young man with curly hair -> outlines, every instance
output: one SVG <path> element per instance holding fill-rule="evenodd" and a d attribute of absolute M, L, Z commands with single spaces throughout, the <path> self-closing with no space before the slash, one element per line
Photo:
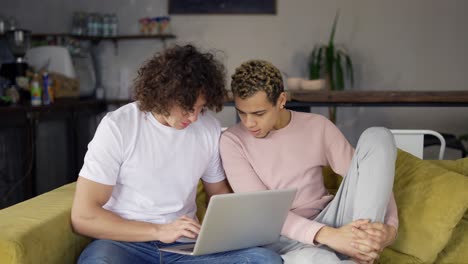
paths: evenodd
<path fill-rule="evenodd" d="M 225 96 L 225 86 L 224 67 L 209 53 L 201 53 L 191 45 L 174 47 L 154 56 L 141 67 L 134 84 L 136 101 L 107 114 L 101 122 L 89 146 L 79 176 L 71 215 L 72 225 L 76 232 L 96 239 L 81 254 L 78 263 L 264 263 L 281 263 L 281 256 L 265 248 L 252 248 L 195 257 L 170 253 L 162 253 L 159 248 L 175 245 L 195 238 L 201 229 L 195 214 L 197 209 L 195 201 L 198 182 L 201 178 L 208 196 L 230 192 L 219 157 L 220 123 L 204 109 L 221 110 Z"/>
<path fill-rule="evenodd" d="M 396 154 L 396 149 L 392 134 L 385 128 L 369 128 L 361 136 L 355 150 L 336 126 L 323 116 L 310 113 L 302 113 L 286 110 L 285 105 L 287 100 L 280 71 L 270 63 L 262 60 L 251 60 L 238 67 L 232 77 L 231 87 L 234 95 L 235 103 L 241 122 L 231 127 L 221 135 L 220 148 L 222 161 L 229 183 L 235 192 L 255 191 L 270 189 L 297 188 L 296 196 L 283 228 L 280 241 L 267 247 L 281 254 L 286 264 L 293 263 L 371 263 L 376 260 L 383 249 L 395 240 L 398 224 L 397 208 L 392 193 Z M 337 173 L 345 177 L 335 197 L 329 194 L 324 185 L 322 170 L 323 166 L 330 166 Z"/>

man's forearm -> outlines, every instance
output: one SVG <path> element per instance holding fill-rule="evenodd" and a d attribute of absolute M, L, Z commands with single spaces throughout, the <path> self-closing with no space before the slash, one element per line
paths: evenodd
<path fill-rule="evenodd" d="M 318 243 L 326 245 L 335 251 L 361 261 L 367 261 L 376 259 L 378 256 L 377 252 L 378 244 L 371 240 L 368 234 L 364 231 L 359 229 L 358 227 L 369 222 L 365 219 L 360 219 L 338 228 L 327 226 L 322 227 L 316 234 L 314 239 Z"/>
<path fill-rule="evenodd" d="M 75 231 L 83 235 L 99 239 L 105 239 L 132 242 L 140 242 L 158 240 L 158 235 L 159 225 L 145 222 L 127 220 L 107 210 L 100 208 L 89 214 L 77 214 L 79 213 L 72 214 L 72 224 Z"/>
<path fill-rule="evenodd" d="M 330 242 L 334 236 L 334 234 L 335 228 L 330 227 L 328 226 L 324 226 L 317 232 L 314 240 L 316 243 L 326 245 L 330 245 Z"/>

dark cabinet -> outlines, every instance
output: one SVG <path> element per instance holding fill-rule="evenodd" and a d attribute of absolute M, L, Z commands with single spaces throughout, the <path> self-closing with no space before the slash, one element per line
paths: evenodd
<path fill-rule="evenodd" d="M 82 166 L 88 143 L 92 138 L 102 115 L 106 112 L 106 104 L 101 101 L 68 101 L 49 106 L 34 107 L 24 106 L 4 107 L 0 109 L 0 208 L 6 207 L 51 190 L 70 182 L 75 181 Z"/>

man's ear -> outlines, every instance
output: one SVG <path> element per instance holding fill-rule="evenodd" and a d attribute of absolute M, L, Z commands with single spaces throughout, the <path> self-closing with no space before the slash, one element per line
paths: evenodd
<path fill-rule="evenodd" d="M 281 107 L 279 108 L 284 108 L 285 105 L 287 101 L 287 96 L 285 92 L 282 92 L 279 96 L 277 100 L 277 106 Z"/>

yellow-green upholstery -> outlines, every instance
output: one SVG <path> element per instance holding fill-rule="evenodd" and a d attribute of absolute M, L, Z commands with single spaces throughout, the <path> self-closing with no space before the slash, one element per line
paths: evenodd
<path fill-rule="evenodd" d="M 466 159 L 450 160 L 436 160 L 430 161 L 433 163 L 439 166 L 466 176 L 468 175 L 468 159 L 464 158 Z"/>
<path fill-rule="evenodd" d="M 468 220 L 460 220 L 468 205 L 467 172 L 468 158 L 455 161 L 422 161 L 400 150 L 398 156 L 394 191 L 400 217 L 400 227 L 397 241 L 391 248 L 384 250 L 379 263 L 461 263 L 468 263 Z M 91 240 L 73 233 L 70 224 L 70 213 L 75 184 L 70 184 L 0 211 L 0 264 L 19 263 L 74 263 L 82 250 Z M 326 186 L 333 192 L 337 189 L 341 180 L 327 168 L 324 172 Z M 206 209 L 205 203 L 206 197 L 200 184 L 196 203 L 199 208 L 198 216 L 201 221 Z"/>
<path fill-rule="evenodd" d="M 91 240 L 72 232 L 70 218 L 71 206 L 75 187 L 74 183 L 59 188 L 47 193 L 5 209 L 0 210 L 0 264 L 19 263 L 23 264 L 30 263 L 75 263 L 78 255 Z"/>
<path fill-rule="evenodd" d="M 450 263 L 468 263 L 468 208 L 464 214 L 463 218 L 457 225 L 448 243 L 444 249 L 439 255 L 435 263 L 441 264 Z M 445 168 L 455 171 L 468 177 L 468 158 L 452 161 L 435 161 L 436 164 Z"/>
<path fill-rule="evenodd" d="M 423 160 L 403 151 L 399 150 L 397 160 L 394 191 L 398 209 L 400 222 L 398 240 L 389 248 L 385 249 L 381 256 L 379 263 L 432 263 L 437 259 L 436 263 L 455 263 L 459 264 L 468 263 L 468 228 L 466 223 L 468 219 L 468 158 L 456 160 L 431 161 Z M 341 177 L 337 175 L 329 168 L 324 168 L 324 183 L 331 193 L 335 193 L 341 181 Z M 459 220 L 465 212 L 464 219 Z"/>
<path fill-rule="evenodd" d="M 438 253 L 442 251 L 447 244 L 455 227 L 460 221 L 468 206 L 468 177 L 441 167 L 430 162 L 421 160 L 401 150 L 398 155 L 394 188 L 395 199 L 397 203 L 400 222 L 398 238 L 391 247 L 396 251 L 419 258 L 424 263 L 431 263 L 436 260 Z"/>
<path fill-rule="evenodd" d="M 202 186 L 201 180 L 198 185 L 197 192 L 196 202 L 197 206 L 197 216 L 200 222 L 202 222 L 207 209 L 206 194 L 204 191 L 203 184 Z"/>
<path fill-rule="evenodd" d="M 455 229 L 451 238 L 448 243 L 444 249 L 439 255 L 435 263 L 468 263 L 468 220 L 462 219 L 458 224 Z"/>
<path fill-rule="evenodd" d="M 378 263 L 399 264 L 421 264 L 421 261 L 416 257 L 409 255 L 404 254 L 400 252 L 398 252 L 390 248 L 386 248 L 382 253 L 379 258 L 379 259 Z"/>

